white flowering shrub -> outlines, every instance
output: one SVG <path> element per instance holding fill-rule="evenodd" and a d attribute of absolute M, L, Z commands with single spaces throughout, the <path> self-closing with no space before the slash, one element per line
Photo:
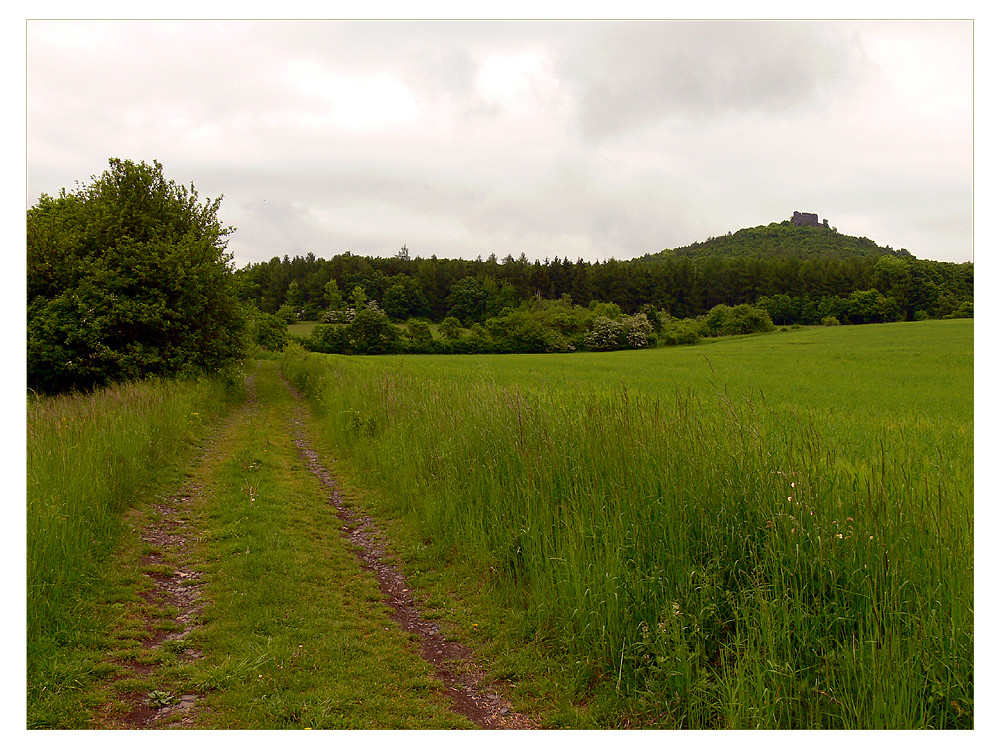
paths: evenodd
<path fill-rule="evenodd" d="M 620 321 L 624 328 L 625 339 L 627 344 L 627 348 L 633 349 L 644 348 L 648 347 L 653 337 L 654 330 L 652 324 L 644 313 L 639 313 L 633 316 L 624 316 Z"/>
<path fill-rule="evenodd" d="M 589 331 L 585 334 L 584 342 L 587 349 L 595 351 L 609 351 L 623 348 L 621 335 L 622 331 L 619 322 L 603 316 L 595 318 Z"/>
<path fill-rule="evenodd" d="M 352 322 L 354 315 L 354 309 L 346 309 L 344 310 L 333 310 L 325 312 L 320 321 L 325 324 L 346 324 Z"/>
<path fill-rule="evenodd" d="M 653 327 L 645 314 L 640 313 L 634 316 L 622 315 L 615 320 L 601 315 L 594 319 L 590 329 L 584 337 L 584 344 L 587 349 L 595 351 L 608 351 L 624 349 L 635 349 L 649 347 L 653 342 Z"/>

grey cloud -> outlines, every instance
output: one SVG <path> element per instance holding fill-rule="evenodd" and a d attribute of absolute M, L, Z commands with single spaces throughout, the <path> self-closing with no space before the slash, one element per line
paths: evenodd
<path fill-rule="evenodd" d="M 580 123 L 583 133 L 593 139 L 612 135 L 670 117 L 709 117 L 730 112 L 761 110 L 784 111 L 811 106 L 830 91 L 852 84 L 866 63 L 860 51 L 835 24 L 777 22 L 657 22 L 647 21 L 600 26 L 585 48 L 564 60 L 564 69 L 576 82 L 580 105 Z"/>

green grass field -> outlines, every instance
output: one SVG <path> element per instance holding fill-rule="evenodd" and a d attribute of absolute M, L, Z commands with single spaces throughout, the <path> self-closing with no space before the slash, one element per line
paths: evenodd
<path fill-rule="evenodd" d="M 405 367 L 433 379 L 465 381 L 474 376 L 529 390 L 562 391 L 585 394 L 624 388 L 657 397 L 672 398 L 677 389 L 708 395 L 722 389 L 734 396 L 764 396 L 799 413 L 842 418 L 857 423 L 859 413 L 891 418 L 952 420 L 952 415 L 970 418 L 964 426 L 971 428 L 972 398 L 972 320 L 956 320 L 864 326 L 812 327 L 767 335 L 703 340 L 695 346 L 603 353 L 500 355 L 393 357 L 361 360 L 380 368 Z"/>
<path fill-rule="evenodd" d="M 602 354 L 357 358 L 289 353 L 284 370 L 314 397 L 328 437 L 361 483 L 385 498 L 383 512 L 409 520 L 436 555 L 422 564 L 439 566 L 456 557 L 466 560 L 497 601 L 509 602 L 527 637 L 542 640 L 572 665 L 578 700 L 610 704 L 639 723 L 684 727 L 909 728 L 970 726 L 973 709 L 973 387 L 973 322 L 933 321 L 897 325 L 806 329 L 670 349 Z"/>
<path fill-rule="evenodd" d="M 293 323 L 288 325 L 288 333 L 295 336 L 308 337 L 318 322 L 314 321 L 300 321 L 302 322 Z"/>
<path fill-rule="evenodd" d="M 490 679 L 542 727 L 773 728 L 970 728 L 974 718 L 973 545 L 973 322 L 958 320 L 807 329 L 701 342 L 694 346 L 602 354 L 342 357 L 289 349 L 281 360 L 255 363 L 257 406 L 236 408 L 239 394 L 218 381 L 156 382 L 29 402 L 27 422 L 28 726 L 100 728 L 125 716 L 129 690 L 204 693 L 200 728 L 465 726 L 448 709 L 406 637 L 390 625 L 373 582 L 336 538 L 340 524 L 296 454 L 287 427 L 292 401 L 278 379 L 277 367 L 309 397 L 313 417 L 306 427 L 355 505 L 375 518 L 428 613 L 474 646 Z M 183 479 L 201 489 L 190 519 L 192 564 L 203 573 L 209 602 L 192 643 L 205 657 L 188 665 L 142 646 L 143 618 L 164 617 L 140 596 L 144 547 L 134 521 Z M 124 665 L 133 659 L 156 669 L 138 679 Z"/>

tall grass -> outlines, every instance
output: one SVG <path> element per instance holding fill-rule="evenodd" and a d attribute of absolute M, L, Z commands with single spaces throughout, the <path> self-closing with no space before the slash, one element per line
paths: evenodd
<path fill-rule="evenodd" d="M 468 371 L 465 378 L 438 377 L 412 359 L 376 360 L 289 352 L 284 371 L 315 398 L 329 433 L 360 472 L 399 504 L 395 511 L 415 515 L 439 547 L 475 560 L 497 594 L 522 602 L 535 626 L 577 665 L 581 684 L 599 684 L 618 692 L 626 709 L 668 726 L 755 728 L 906 728 L 971 726 L 973 712 L 972 455 L 946 456 L 914 450 L 904 430 L 859 414 L 832 427 L 781 404 L 780 395 L 675 389 L 671 397 L 618 388 L 525 388 Z M 712 356 L 725 360 L 725 349 L 715 346 Z M 826 387 L 838 388 L 835 368 Z M 585 366 L 576 375 L 588 383 Z"/>
<path fill-rule="evenodd" d="M 88 592 L 101 575 L 102 567 L 124 528 L 124 513 L 139 496 L 163 477 L 163 471 L 185 457 L 205 424 L 216 418 L 236 396 L 230 384 L 202 379 L 194 382 L 154 381 L 110 387 L 87 395 L 76 394 L 32 400 L 27 404 L 27 643 L 29 683 L 62 646 L 78 644 L 93 625 L 89 615 Z"/>

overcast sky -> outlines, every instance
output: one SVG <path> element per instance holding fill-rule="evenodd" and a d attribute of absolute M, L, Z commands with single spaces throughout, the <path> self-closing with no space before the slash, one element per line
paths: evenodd
<path fill-rule="evenodd" d="M 278 255 L 393 254 L 405 243 L 412 255 L 474 258 L 488 254 L 589 260 L 626 259 L 789 217 L 794 210 L 817 213 L 843 232 L 941 261 L 973 260 L 972 21 L 744 22 L 136 21 L 37 21 L 27 24 L 27 204 L 105 171 L 109 157 L 161 162 L 167 178 L 194 186 L 206 199 L 223 195 L 221 218 L 238 229 L 228 244 L 238 267 Z"/>

